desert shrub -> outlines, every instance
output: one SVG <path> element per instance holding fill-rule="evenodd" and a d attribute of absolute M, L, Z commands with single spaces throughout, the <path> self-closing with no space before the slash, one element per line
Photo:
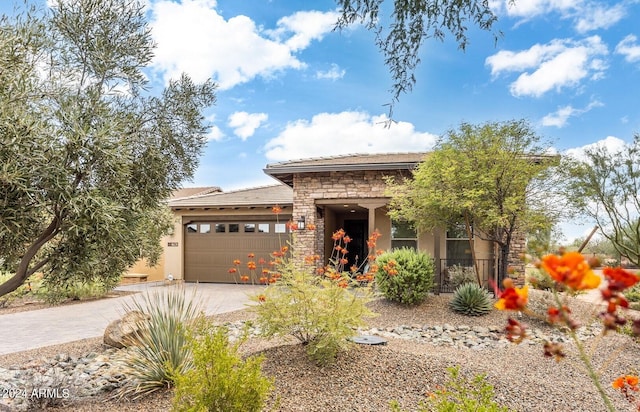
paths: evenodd
<path fill-rule="evenodd" d="M 489 293 L 475 283 L 464 283 L 455 290 L 452 300 L 450 302 L 450 306 L 453 311 L 469 316 L 479 316 L 488 314 L 492 309 L 492 299 Z"/>
<path fill-rule="evenodd" d="M 624 292 L 624 297 L 628 300 L 630 308 L 636 310 L 640 310 L 640 285 L 636 284 L 635 286 Z"/>
<path fill-rule="evenodd" d="M 493 400 L 494 396 L 494 387 L 488 383 L 484 374 L 477 375 L 471 380 L 461 375 L 458 367 L 447 368 L 449 379 L 444 386 L 429 394 L 427 400 L 420 403 L 418 408 L 418 412 L 508 412 L 508 409 L 499 405 Z M 400 412 L 401 410 L 397 401 L 391 402 L 391 410 L 395 412 Z"/>
<path fill-rule="evenodd" d="M 187 296 L 183 286 L 173 286 L 160 291 L 147 292 L 139 299 L 134 297 L 130 303 L 124 303 L 123 308 L 125 312 L 136 310 L 148 315 L 148 320 L 143 321 L 142 326 L 123 355 L 122 361 L 126 372 L 130 379 L 128 384 L 116 394 L 121 397 L 130 395 L 137 398 L 173 384 L 174 377 L 184 373 L 192 367 L 191 351 L 188 345 L 187 332 L 188 326 L 202 315 L 203 306 L 196 296 L 195 289 L 191 297 Z"/>
<path fill-rule="evenodd" d="M 62 282 L 55 284 L 47 282 L 41 286 L 37 292 L 38 297 L 51 304 L 57 304 L 69 300 L 79 300 L 101 298 L 110 292 L 116 286 L 97 277 L 92 279 L 77 280 L 66 282 Z"/>
<path fill-rule="evenodd" d="M 40 274 L 34 274 L 27 279 L 22 285 L 12 292 L 0 297 L 0 307 L 4 307 L 19 299 L 30 294 L 37 295 L 42 283 L 41 281 L 42 277 Z M 0 285 L 13 276 L 12 272 L 0 271 Z"/>
<path fill-rule="evenodd" d="M 424 301 L 434 286 L 434 276 L 435 270 L 433 259 L 425 253 L 416 251 L 410 248 L 400 248 L 382 254 L 377 260 L 378 270 L 376 274 L 376 281 L 378 288 L 386 299 L 408 305 L 418 304 Z"/>
<path fill-rule="evenodd" d="M 350 277 L 348 273 L 329 271 L 322 275 L 315 274 L 313 268 L 291 258 L 280 257 L 276 263 L 277 282 L 269 284 L 261 294 L 251 297 L 257 304 L 251 308 L 257 313 L 257 323 L 265 337 L 292 335 L 307 347 L 307 352 L 311 359 L 320 365 L 331 363 L 339 351 L 347 348 L 357 328 L 365 325 L 364 318 L 374 315 L 365 305 L 371 300 L 370 286 L 360 287 L 352 289 L 358 282 Z"/>
<path fill-rule="evenodd" d="M 527 268 L 526 280 L 534 289 L 552 291 L 556 286 L 556 282 L 552 279 L 550 275 L 545 272 L 535 268 Z"/>
<path fill-rule="evenodd" d="M 473 282 L 477 282 L 477 277 L 475 273 L 475 269 L 471 266 L 453 265 L 447 269 L 448 271 L 450 281 L 453 287 L 456 288 L 462 284 L 467 283 Z"/>
<path fill-rule="evenodd" d="M 261 411 L 273 386 L 273 380 L 262 375 L 261 368 L 264 356 L 251 356 L 243 359 L 237 351 L 246 338 L 246 334 L 234 343 L 230 345 L 227 328 L 214 326 L 210 321 L 201 318 L 187 333 L 187 344 L 192 355 L 193 368 L 178 374 L 174 377 L 175 389 L 173 400 L 173 410 L 178 412 L 195 411 L 246 412 Z"/>

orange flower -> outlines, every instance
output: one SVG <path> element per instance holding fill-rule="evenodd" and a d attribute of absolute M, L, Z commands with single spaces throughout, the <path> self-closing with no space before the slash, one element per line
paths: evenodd
<path fill-rule="evenodd" d="M 345 280 L 341 280 L 338 284 L 339 287 L 343 288 L 347 288 L 348 286 L 348 281 Z"/>
<path fill-rule="evenodd" d="M 307 224 L 306 227 L 307 230 L 316 230 L 316 225 L 314 224 Z"/>
<path fill-rule="evenodd" d="M 234 259 L 236 260 L 233 260 L 233 264 L 236 265 L 240 265 L 241 263 L 242 262 L 238 259 Z"/>
<path fill-rule="evenodd" d="M 575 252 L 566 252 L 562 256 L 554 255 L 547 255 L 542 258 L 541 266 L 554 280 L 567 286 L 574 290 L 584 290 L 597 288 L 602 280 L 594 273 L 581 253 Z"/>
<path fill-rule="evenodd" d="M 268 278 L 263 276 L 259 278 L 259 282 L 262 284 L 267 284 L 268 282 Z"/>
<path fill-rule="evenodd" d="M 258 264 L 263 265 L 267 263 L 265 259 L 264 258 L 261 258 L 258 260 Z"/>
<path fill-rule="evenodd" d="M 280 214 L 282 212 L 282 208 L 278 205 L 276 205 L 272 208 L 272 212 L 275 214 Z"/>
<path fill-rule="evenodd" d="M 282 246 L 281 248 L 281 252 L 284 253 L 286 253 L 289 249 L 289 247 L 287 246 Z"/>
<path fill-rule="evenodd" d="M 335 241 L 342 239 L 344 237 L 345 233 L 343 229 L 339 229 L 339 230 L 333 233 L 332 238 Z"/>
<path fill-rule="evenodd" d="M 604 267 L 603 272 L 604 276 L 608 279 L 608 289 L 613 291 L 614 290 L 623 290 L 627 288 L 631 287 L 636 284 L 639 280 L 638 276 L 635 274 L 625 270 L 620 267 L 613 268 L 609 267 Z"/>
<path fill-rule="evenodd" d="M 269 274 L 270 270 L 265 268 L 266 269 L 262 269 L 262 274 L 266 275 Z"/>
<path fill-rule="evenodd" d="M 240 280 L 243 282 L 248 282 L 249 280 L 249 276 L 245 275 L 241 275 L 243 276 L 240 276 Z"/>
<path fill-rule="evenodd" d="M 231 268 L 227 271 L 232 274 L 237 272 L 237 269 L 235 268 Z"/>
<path fill-rule="evenodd" d="M 522 310 L 526 307 L 528 300 L 528 286 L 524 286 L 523 288 L 518 288 L 514 287 L 513 281 L 508 278 L 503 281 L 503 284 L 505 290 L 500 293 L 498 302 L 494 306 L 499 310 Z"/>
<path fill-rule="evenodd" d="M 259 294 L 257 298 L 259 302 L 265 302 L 266 300 L 266 296 L 263 294 Z"/>
<path fill-rule="evenodd" d="M 630 390 L 638 391 L 639 377 L 634 375 L 624 375 L 626 376 L 621 376 L 615 379 L 612 383 L 613 388 L 619 390 L 623 389 L 626 385 L 630 386 Z"/>
<path fill-rule="evenodd" d="M 344 236 L 343 240 L 345 243 L 346 244 L 350 243 L 353 240 L 348 236 Z"/>
<path fill-rule="evenodd" d="M 253 259 L 255 256 L 255 254 L 253 253 L 249 253 L 248 256 L 248 258 Z"/>
<path fill-rule="evenodd" d="M 247 266 L 249 270 L 255 270 L 256 268 L 256 266 L 255 262 L 251 261 L 247 263 Z"/>

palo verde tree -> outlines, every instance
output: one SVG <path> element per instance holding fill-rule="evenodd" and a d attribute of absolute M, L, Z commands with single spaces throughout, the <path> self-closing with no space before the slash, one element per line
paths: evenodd
<path fill-rule="evenodd" d="M 418 230 L 425 231 L 463 223 L 469 236 L 473 228 L 474 236 L 492 242 L 498 246 L 500 257 L 499 278 L 505 278 L 511 243 L 517 233 L 551 226 L 559 216 L 545 199 L 544 187 L 557 160 L 555 156 L 546 156 L 547 149 L 525 120 L 499 122 L 476 125 L 462 123 L 458 130 L 450 130 L 417 167 L 412 178 L 401 182 L 390 182 L 389 189 L 391 196 L 391 217 L 397 219 L 404 219 L 413 223 Z M 469 249 L 474 250 L 472 242 Z M 473 235 L 468 238 L 473 242 Z"/>
<path fill-rule="evenodd" d="M 459 48 L 464 51 L 469 42 L 467 34 L 468 26 L 472 24 L 483 30 L 491 31 L 497 18 L 490 6 L 490 0 L 444 0 L 440 1 L 420 0 L 394 1 L 389 16 L 384 16 L 385 4 L 392 3 L 382 0 L 337 0 L 341 14 L 337 23 L 337 28 L 342 29 L 359 22 L 376 33 L 376 43 L 383 55 L 393 80 L 392 93 L 393 101 L 397 101 L 401 94 L 411 91 L 416 81 L 414 73 L 420 61 L 420 49 L 426 39 L 433 38 L 443 41 L 448 31 L 455 39 Z M 493 36 L 496 41 L 499 34 L 494 32 Z"/>
<path fill-rule="evenodd" d="M 170 225 L 164 200 L 186 179 L 192 176 L 205 143 L 207 130 L 201 110 L 215 102 L 215 86 L 210 82 L 195 84 L 185 75 L 169 84 L 158 97 L 148 93 L 143 69 L 153 58 L 153 45 L 142 4 L 136 0 L 56 0 L 49 10 L 26 9 L 16 16 L 0 18 L 0 187 L 0 262 L 13 276 L 0 287 L 0 297 L 15 290 L 34 272 L 42 272 L 49 287 L 59 287 L 70 281 L 91 279 L 114 285 L 124 270 L 141 256 L 158 257 L 159 237 Z"/>
<path fill-rule="evenodd" d="M 640 135 L 636 134 L 632 143 L 624 145 L 619 151 L 613 152 L 603 145 L 598 145 L 585 150 L 583 158 L 565 157 L 562 170 L 566 171 L 567 191 L 567 202 L 573 206 L 578 213 L 588 217 L 596 222 L 602 235 L 611 242 L 616 251 L 622 256 L 626 257 L 634 264 L 640 266 Z"/>

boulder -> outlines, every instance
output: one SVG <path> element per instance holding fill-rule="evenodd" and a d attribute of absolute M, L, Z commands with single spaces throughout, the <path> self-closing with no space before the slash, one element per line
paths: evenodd
<path fill-rule="evenodd" d="M 106 328 L 103 337 L 103 342 L 107 345 L 118 348 L 123 348 L 127 346 L 131 346 L 135 341 L 135 337 L 137 332 L 145 327 L 146 322 L 148 321 L 150 317 L 142 312 L 135 310 L 126 313 L 122 318 L 112 321 Z"/>

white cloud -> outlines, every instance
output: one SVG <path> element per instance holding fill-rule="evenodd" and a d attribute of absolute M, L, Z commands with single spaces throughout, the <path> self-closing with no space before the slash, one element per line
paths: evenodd
<path fill-rule="evenodd" d="M 593 143 L 582 146 L 583 147 L 572 148 L 565 151 L 565 154 L 578 160 L 587 160 L 584 154 L 586 150 L 590 150 L 603 147 L 610 153 L 613 154 L 620 152 L 626 144 L 625 140 L 612 136 L 608 136 L 605 138 Z"/>
<path fill-rule="evenodd" d="M 230 115 L 228 119 L 228 126 L 234 129 L 234 134 L 239 137 L 244 141 L 246 140 L 254 134 L 256 129 L 264 122 L 268 119 L 268 115 L 265 113 L 248 113 L 243 111 L 241 112 L 236 112 Z"/>
<path fill-rule="evenodd" d="M 239 15 L 226 20 L 216 11 L 216 1 L 196 0 L 183 0 L 179 3 L 168 0 L 162 0 L 151 4 L 152 17 L 151 22 L 153 39 L 157 44 L 152 67 L 167 81 L 186 72 L 198 83 L 212 77 L 223 90 L 259 77 L 269 78 L 284 70 L 291 69 L 302 69 L 307 66 L 293 54 L 307 47 L 311 41 L 320 39 L 332 29 L 329 20 L 336 21 L 335 12 L 299 12 L 281 19 L 276 30 L 264 30 L 247 16 Z"/>
<path fill-rule="evenodd" d="M 427 151 L 433 147 L 437 139 L 436 135 L 416 131 L 412 123 L 404 122 L 393 123 L 390 127 L 384 127 L 388 119 L 385 115 L 373 116 L 364 112 L 349 111 L 338 113 L 321 113 L 314 116 L 310 121 L 302 119 L 289 123 L 285 129 L 277 136 L 269 141 L 265 146 L 266 157 L 271 161 L 279 161 L 304 158 L 359 153 L 381 153 Z"/>
<path fill-rule="evenodd" d="M 619 42 L 615 49 L 615 52 L 625 56 L 625 60 L 629 62 L 634 62 L 640 60 L 640 46 L 637 42 L 638 38 L 634 35 L 627 35 L 623 40 Z"/>
<path fill-rule="evenodd" d="M 622 4 L 618 4 L 608 8 L 601 5 L 585 8 L 579 15 L 576 20 L 576 29 L 579 33 L 583 33 L 599 29 L 606 29 L 612 26 L 622 19 L 626 15 L 626 11 Z"/>
<path fill-rule="evenodd" d="M 509 16 L 516 17 L 531 18 L 543 14 L 547 14 L 556 11 L 563 13 L 565 13 L 577 8 L 583 3 L 581 0 L 518 0 L 513 4 L 508 0 L 504 1 L 506 12 Z"/>
<path fill-rule="evenodd" d="M 221 141 L 225 135 L 224 134 L 220 128 L 214 125 L 212 126 L 211 126 L 208 134 L 207 135 L 207 140 L 210 141 Z"/>
<path fill-rule="evenodd" d="M 277 23 L 277 29 L 266 32 L 279 42 L 283 41 L 292 51 L 296 51 L 306 48 L 312 40 L 321 40 L 325 34 L 332 31 L 340 15 L 336 12 L 305 11 L 301 11 L 279 19 Z M 287 35 L 291 35 L 288 39 L 284 39 Z"/>
<path fill-rule="evenodd" d="M 584 78 L 599 79 L 607 67 L 606 62 L 599 56 L 608 55 L 608 49 L 599 36 L 592 36 L 580 41 L 556 39 L 545 45 L 536 44 L 527 50 L 517 52 L 509 51 L 501 51 L 487 58 L 485 64 L 491 67 L 491 72 L 494 78 L 504 72 L 522 72 L 510 86 L 511 93 L 515 96 L 531 96 L 538 97 L 554 89 L 558 91 L 566 87 L 576 87 Z"/>
<path fill-rule="evenodd" d="M 345 69 L 341 69 L 337 64 L 333 63 L 328 71 L 322 72 L 324 71 L 316 71 L 316 78 L 320 79 L 324 79 L 335 80 L 343 78 L 346 73 Z"/>
<path fill-rule="evenodd" d="M 603 106 L 602 102 L 595 100 L 587 105 L 584 109 L 578 109 L 574 108 L 570 105 L 558 108 L 558 110 L 543 117 L 542 122 L 542 126 L 554 126 L 560 128 L 564 127 L 568 121 L 569 117 L 578 116 L 587 112 L 594 108 Z"/>

